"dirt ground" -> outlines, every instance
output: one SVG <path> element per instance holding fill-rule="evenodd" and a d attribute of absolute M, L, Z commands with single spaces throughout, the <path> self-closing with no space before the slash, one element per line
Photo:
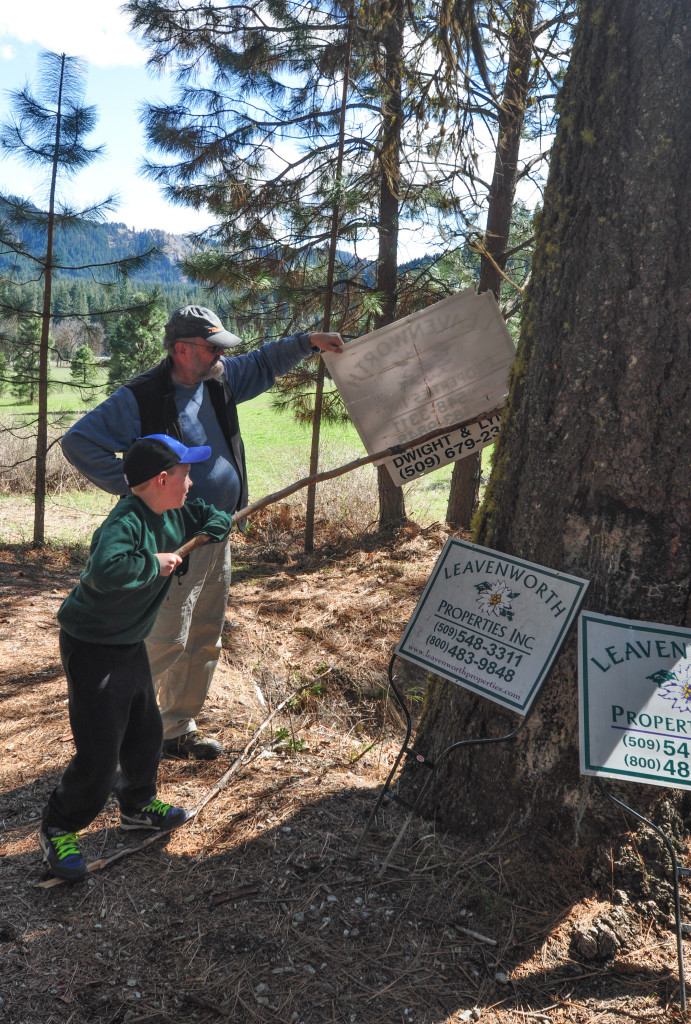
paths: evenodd
<path fill-rule="evenodd" d="M 124 854 L 77 885 L 39 886 L 47 877 L 37 847 L 37 826 L 43 803 L 72 753 L 64 678 L 58 657 L 56 608 L 78 578 L 83 552 L 55 549 L 39 552 L 22 543 L 0 549 L 0 773 L 0 888 L 0 1019 L 10 1024 L 157 1022 L 321 1024 L 443 1024 L 477 1020 L 507 1024 L 670 1020 L 680 1017 L 675 939 L 668 922 L 651 913 L 635 892 L 615 891 L 577 855 L 550 836 L 528 836 L 510 828 L 484 842 L 439 833 L 431 821 L 413 820 L 383 877 L 379 870 L 406 816 L 395 802 L 384 807 L 352 856 L 404 736 L 401 721 L 387 694 L 387 663 L 447 536 L 443 528 L 407 529 L 388 547 L 369 541 L 321 548 L 313 558 L 301 557 L 296 523 L 280 510 L 253 532 L 252 542 L 234 541 L 234 576 L 220 667 L 200 725 L 226 747 L 222 759 L 204 764 L 162 761 L 159 777 L 161 797 L 200 810 L 184 828 L 129 855 L 138 834 L 121 832 L 115 806 L 110 804 L 82 837 L 88 861 Z M 414 699 L 424 681 L 411 669 L 401 681 Z M 309 683 L 262 729 L 273 708 Z"/>

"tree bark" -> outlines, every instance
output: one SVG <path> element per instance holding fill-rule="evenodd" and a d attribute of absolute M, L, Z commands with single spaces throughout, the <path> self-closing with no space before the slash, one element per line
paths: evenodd
<path fill-rule="evenodd" d="M 691 312 L 690 284 L 691 150 L 687 114 L 691 100 L 688 54 L 691 14 L 687 0 L 659 1 L 652 16 L 648 0 L 585 0 L 559 107 L 560 116 L 519 346 L 495 463 L 475 538 L 478 543 L 589 579 L 586 607 L 607 614 L 677 625 L 691 625 L 691 460 L 689 456 Z M 536 710 L 517 741 L 451 756 L 436 776 L 422 811 L 436 815 L 444 828 L 486 831 L 502 826 L 510 815 L 525 827 L 558 829 L 563 841 L 576 845 L 601 836 L 612 815 L 590 779 L 579 774 L 576 639 L 573 630 L 537 700 Z M 470 736 L 499 735 L 516 724 L 515 717 L 449 683 L 433 680 L 429 688 L 415 746 L 433 758 L 452 741 Z M 613 786 L 645 814 L 664 793 L 653 786 Z M 402 793 L 417 788 L 411 767 L 403 775 Z"/>
<path fill-rule="evenodd" d="M 384 56 L 384 73 L 380 154 L 379 246 L 377 264 L 377 291 L 382 295 L 382 310 L 376 321 L 376 329 L 395 321 L 398 283 L 398 247 L 402 102 L 402 78 L 401 74 L 404 32 L 403 0 L 382 0 L 381 13 Z M 385 467 L 378 467 L 379 531 L 388 534 L 406 521 L 406 515 L 402 488 L 395 485 Z"/>
<path fill-rule="evenodd" d="M 453 469 L 446 515 L 446 522 L 453 529 L 469 529 L 475 509 L 481 478 L 481 453 L 475 453 L 456 462 Z"/>
<path fill-rule="evenodd" d="M 498 119 L 497 142 L 493 175 L 488 197 L 488 210 L 478 289 L 479 294 L 490 289 L 499 303 L 503 281 L 502 272 L 506 268 L 509 234 L 517 181 L 519 153 L 531 71 L 536 0 L 516 0 L 512 5 L 507 71 Z M 456 464 L 451 481 L 446 521 L 457 528 L 470 529 L 473 511 L 477 503 L 481 476 L 481 453 L 476 453 L 461 461 L 469 464 L 460 469 L 461 463 Z"/>

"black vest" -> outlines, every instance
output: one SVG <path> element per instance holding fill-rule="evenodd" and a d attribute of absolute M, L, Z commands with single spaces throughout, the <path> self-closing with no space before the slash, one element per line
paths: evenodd
<path fill-rule="evenodd" d="M 174 397 L 174 385 L 171 374 L 172 364 L 167 356 L 161 363 L 125 384 L 133 393 L 138 405 L 141 424 L 141 436 L 157 433 L 165 433 L 184 441 Z M 236 405 L 231 388 L 224 377 L 205 381 L 204 385 L 234 462 L 241 484 L 240 496 L 234 512 L 248 504 L 248 491 L 244 447 L 240 433 Z"/>

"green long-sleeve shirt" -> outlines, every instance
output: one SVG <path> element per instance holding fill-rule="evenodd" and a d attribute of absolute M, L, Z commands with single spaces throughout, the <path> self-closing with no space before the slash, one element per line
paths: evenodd
<path fill-rule="evenodd" d="M 79 582 L 58 610 L 58 622 L 68 634 L 83 642 L 120 645 L 138 643 L 149 634 L 173 576 L 162 576 L 156 553 L 173 552 L 185 542 L 200 533 L 208 534 L 212 541 L 221 542 L 228 536 L 232 517 L 199 499 L 187 501 L 181 509 L 172 509 L 160 514 L 153 511 L 137 496 L 132 494 L 121 499 L 93 535 L 88 561 Z"/>

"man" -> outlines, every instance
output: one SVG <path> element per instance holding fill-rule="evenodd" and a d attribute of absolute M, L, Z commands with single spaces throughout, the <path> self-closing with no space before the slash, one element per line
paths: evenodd
<path fill-rule="evenodd" d="M 341 335 L 323 332 L 296 334 L 235 357 L 226 354 L 242 340 L 225 329 L 216 314 L 202 306 L 187 306 L 175 311 L 166 325 L 163 344 L 168 354 L 160 364 L 130 381 L 75 424 L 63 437 L 62 446 L 66 458 L 90 480 L 111 493 L 122 495 L 129 492 L 117 453 L 127 451 L 137 438 L 159 432 L 173 436 L 188 446 L 210 445 L 212 458 L 193 467 L 194 496 L 231 514 L 247 505 L 247 480 L 236 406 L 268 390 L 279 376 L 315 351 L 343 352 Z M 187 571 L 173 581 L 146 644 L 164 727 L 163 756 L 209 760 L 222 754 L 222 744 L 203 735 L 194 722 L 204 703 L 220 653 L 222 631 L 230 582 L 230 546 L 207 544 L 190 553 Z"/>

